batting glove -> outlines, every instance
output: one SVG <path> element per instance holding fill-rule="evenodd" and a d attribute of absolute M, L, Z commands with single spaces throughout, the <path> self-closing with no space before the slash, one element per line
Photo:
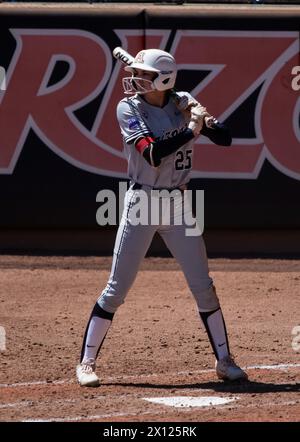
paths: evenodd
<path fill-rule="evenodd" d="M 191 107 L 190 113 L 191 113 L 190 121 L 188 125 L 188 126 L 193 132 L 195 136 L 199 135 L 204 123 L 205 117 L 209 118 L 211 117 L 209 113 L 207 112 L 206 108 L 199 104 L 195 106 Z"/>

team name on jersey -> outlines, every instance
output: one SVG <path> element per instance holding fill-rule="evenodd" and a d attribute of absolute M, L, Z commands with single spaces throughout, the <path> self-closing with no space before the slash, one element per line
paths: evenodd
<path fill-rule="evenodd" d="M 163 133 L 164 134 L 158 137 L 155 137 L 155 140 L 158 141 L 164 140 L 172 138 L 180 133 L 182 133 L 187 127 L 187 123 L 184 124 L 184 125 L 179 128 L 173 129 L 175 130 L 170 130 Z"/>

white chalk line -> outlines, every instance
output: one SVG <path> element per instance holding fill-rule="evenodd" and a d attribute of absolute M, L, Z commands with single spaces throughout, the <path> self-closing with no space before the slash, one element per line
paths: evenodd
<path fill-rule="evenodd" d="M 259 407 L 279 406 L 290 406 L 300 404 L 300 402 L 297 400 L 293 401 L 289 401 L 275 402 L 267 402 L 259 405 Z M 223 410 L 235 408 L 250 408 L 257 407 L 257 404 L 228 404 L 230 405 L 218 406 L 218 410 L 221 409 Z"/>
<path fill-rule="evenodd" d="M 133 411 L 135 412 L 127 413 L 121 413 L 107 414 L 88 416 L 80 416 L 61 418 L 39 419 L 29 419 L 19 421 L 21 422 L 67 422 L 86 421 L 109 418 L 126 417 L 141 415 L 154 414 L 154 415 L 159 414 L 159 413 L 148 411 L 143 412 L 137 411 Z"/>
<path fill-rule="evenodd" d="M 0 404 L 0 409 L 11 408 L 17 408 L 27 406 L 32 406 L 30 407 L 38 406 L 49 403 L 49 399 L 44 401 L 40 399 L 36 400 L 26 401 L 21 401 L 13 403 L 6 403 Z M 111 400 L 116 399 L 118 400 L 132 398 L 141 399 L 141 393 L 133 393 L 131 392 L 126 394 L 123 393 L 111 395 L 109 396 Z M 51 406 L 55 405 L 59 405 L 70 404 L 70 403 L 74 404 L 82 402 L 83 398 L 81 397 L 75 399 L 59 399 L 55 400 L 51 399 Z M 193 397 L 199 397 L 195 394 L 200 392 L 198 388 L 197 392 L 195 388 L 187 388 L 185 389 L 180 389 L 180 394 L 189 394 L 193 393 L 195 396 Z M 90 400 L 94 402 L 100 400 L 107 400 L 107 395 L 97 395 L 90 398 L 85 398 Z M 211 389 L 200 389 L 201 393 L 211 393 Z M 223 391 L 223 395 L 226 395 L 227 393 Z M 293 401 L 290 403 L 292 404 L 295 402 Z M 220 392 L 217 394 L 220 395 Z"/>
<path fill-rule="evenodd" d="M 108 419 L 120 417 L 125 417 L 149 415 L 155 416 L 157 415 L 161 416 L 162 411 L 153 411 L 155 410 L 142 412 L 138 408 L 138 410 L 128 413 L 115 413 L 98 415 L 86 416 L 77 416 L 61 418 L 37 419 L 27 419 L 19 421 L 21 422 L 68 422 L 89 421 L 93 421 L 103 419 Z M 257 404 L 238 404 L 234 405 L 225 405 L 213 406 L 219 410 L 226 411 L 233 409 L 242 408 L 257 408 Z M 264 404 L 260 404 L 260 407 L 289 406 L 299 404 L 299 401 L 286 401 L 281 403 L 275 402 L 268 402 Z M 178 408 L 168 407 L 167 411 L 170 413 L 178 413 Z M 186 408 L 180 408 L 180 412 L 186 413 L 190 413 L 192 409 Z M 163 406 L 165 411 L 167 406 Z M 207 409 L 212 407 L 204 407 Z M 204 409 L 201 407 L 202 411 Z M 195 408 L 192 410 L 195 411 Z"/>
<path fill-rule="evenodd" d="M 0 404 L 0 409 L 11 408 L 16 408 L 30 405 L 31 407 L 38 406 L 45 404 L 50 403 L 50 399 L 46 400 L 36 399 L 38 400 L 23 401 L 12 403 L 6 403 Z M 140 399 L 142 395 L 141 393 L 133 393 L 131 392 L 126 394 L 122 393 L 110 394 L 109 396 L 110 400 L 115 399 L 119 400 L 122 399 L 135 398 Z M 61 399 L 53 400 L 51 397 L 51 406 L 56 404 L 63 405 L 68 403 L 72 403 L 74 404 L 82 402 L 83 399 L 82 396 L 76 399 Z M 89 398 L 85 398 L 85 400 L 97 401 L 98 400 L 107 400 L 107 395 L 96 395 L 98 396 L 93 396 Z M 181 393 L 195 393 L 195 388 L 188 388 L 186 389 L 180 389 Z M 201 389 L 201 393 L 204 392 L 209 392 L 212 390 L 206 389 Z"/>
<path fill-rule="evenodd" d="M 133 379 L 139 379 L 156 377 L 160 377 L 163 375 L 167 375 L 171 377 L 180 375 L 195 375 L 209 373 L 216 371 L 213 369 L 205 369 L 201 370 L 193 371 L 190 370 L 186 371 L 182 371 L 170 373 L 157 373 L 147 374 L 133 375 L 110 377 L 105 377 L 102 382 L 105 384 L 109 382 L 121 382 Z M 38 381 L 26 382 L 14 383 L 10 384 L 6 383 L 0 384 L 0 388 L 12 388 L 34 386 L 43 385 L 47 385 L 72 384 L 77 382 L 73 379 L 64 379 L 66 380 L 44 381 Z M 300 367 L 300 364 L 279 364 L 275 365 L 256 365 L 243 367 L 244 370 L 252 370 L 256 369 L 269 370 L 286 370 Z"/>
<path fill-rule="evenodd" d="M 82 416 L 62 418 L 53 418 L 45 420 L 38 419 L 30 420 L 26 420 L 29 422 L 34 421 L 49 422 L 53 421 L 88 420 L 135 415 L 136 413 L 117 413 L 113 414 L 96 415 L 87 417 Z M 14 384 L 0 384 L 1 388 L 37 385 L 45 385 L 70 384 L 75 382 L 72 380 L 60 380 L 58 381 L 54 381 L 50 383 L 46 381 L 39 381 L 28 383 L 23 382 Z M 276 365 L 257 365 L 245 367 L 245 369 L 286 370 L 300 367 L 300 364 L 278 364 Z M 31 406 L 35 405 L 35 401 L 22 401 L 14 403 L 0 404 L 0 409 L 9 408 L 16 408 L 30 405 Z M 169 376 L 184 375 L 192 375 L 202 373 L 214 372 L 216 370 L 210 369 L 206 369 L 192 372 L 190 371 L 184 371 L 172 373 L 168 373 Z M 69 403 L 73 403 L 82 402 L 82 397 L 77 399 L 66 399 L 51 401 L 51 405 L 56 403 L 62 405 Z M 158 373 L 153 373 L 153 374 L 130 376 L 122 377 L 122 381 L 129 379 L 157 377 L 162 375 Z M 123 393 L 111 396 L 111 398 L 119 398 L 117 399 L 132 397 L 139 398 L 140 394 L 129 393 L 127 394 Z M 270 405 L 293 405 L 300 402 L 294 401 L 282 403 L 270 403 Z M 106 399 L 107 396 L 103 395 L 91 397 L 93 401 L 102 399 Z M 181 389 L 181 393 L 187 393 L 191 391 L 195 392 L 195 389 Z M 111 381 L 116 381 L 116 378 L 106 378 L 106 382 Z M 46 401 L 37 401 L 37 405 L 40 405 Z M 211 390 L 208 389 L 201 389 L 201 393 Z M 241 405 L 233 405 L 230 407 L 240 407 Z M 246 404 L 241 406 L 246 407 Z M 252 407 L 252 405 L 248 405 L 247 406 Z M 221 408 L 219 405 L 217 409 Z M 226 408 L 224 405 L 222 408 Z M 139 411 L 138 414 L 142 414 Z"/>
<path fill-rule="evenodd" d="M 278 370 L 283 370 L 291 368 L 299 368 L 300 366 L 300 364 L 280 364 L 276 365 L 257 365 L 246 367 L 244 368 L 247 369 L 255 369 Z"/>
<path fill-rule="evenodd" d="M 19 387 L 23 387 L 45 385 L 49 385 L 49 386 L 53 385 L 66 384 L 70 384 L 74 382 L 73 380 L 69 380 L 65 379 L 66 380 L 57 380 L 49 382 L 50 381 L 40 381 L 24 382 L 8 384 L 0 384 L 0 388 L 4 388 L 13 387 L 11 388 Z"/>
<path fill-rule="evenodd" d="M 30 401 L 23 401 L 19 402 L 13 403 L 0 404 L 0 409 L 8 408 L 12 408 L 26 406 L 31 405 L 32 402 Z"/>

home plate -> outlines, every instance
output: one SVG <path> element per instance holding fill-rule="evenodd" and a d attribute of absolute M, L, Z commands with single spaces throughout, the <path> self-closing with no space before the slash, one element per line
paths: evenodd
<path fill-rule="evenodd" d="M 205 407 L 219 405 L 223 405 L 235 401 L 238 397 L 230 398 L 226 398 L 214 396 L 196 397 L 180 396 L 175 397 L 169 397 L 147 398 L 143 398 L 143 400 L 159 404 L 176 407 Z"/>

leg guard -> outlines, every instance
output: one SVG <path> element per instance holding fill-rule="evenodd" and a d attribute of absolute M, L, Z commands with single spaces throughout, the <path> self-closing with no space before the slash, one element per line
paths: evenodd
<path fill-rule="evenodd" d="M 199 312 L 200 316 L 205 327 L 207 333 L 214 353 L 217 360 L 219 360 L 229 355 L 229 348 L 228 337 L 226 327 L 222 313 L 221 308 L 217 308 L 219 309 L 208 312 Z"/>
<path fill-rule="evenodd" d="M 81 359 L 81 363 L 85 357 L 88 358 L 96 359 L 103 343 L 107 332 L 111 324 L 114 314 L 108 312 L 104 310 L 96 303 L 91 313 L 86 329 L 83 342 L 80 361 Z"/>

